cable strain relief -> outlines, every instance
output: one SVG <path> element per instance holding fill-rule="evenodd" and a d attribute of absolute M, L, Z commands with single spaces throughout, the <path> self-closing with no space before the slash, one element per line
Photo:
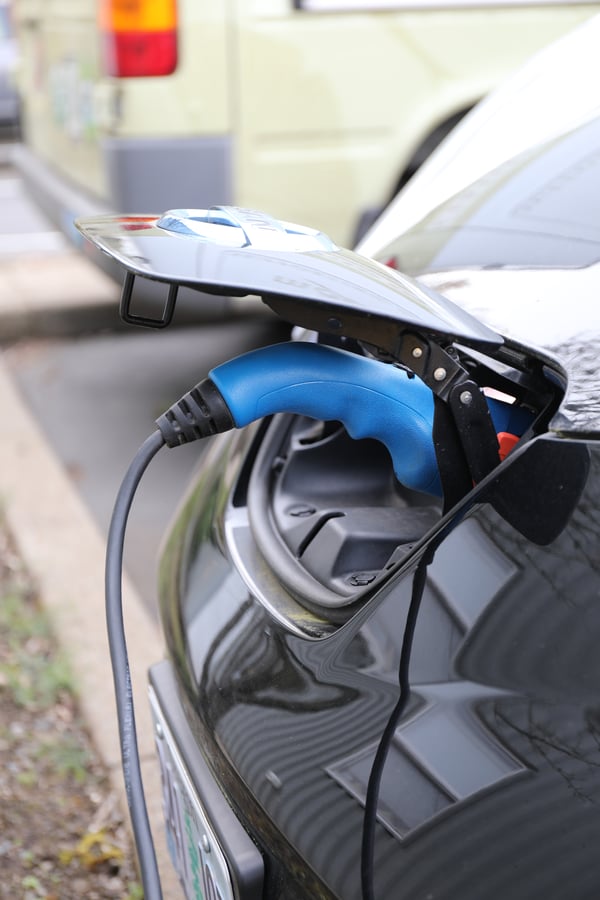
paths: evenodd
<path fill-rule="evenodd" d="M 237 426 L 222 395 L 211 379 L 208 378 L 201 382 L 174 404 L 155 421 L 168 447 L 173 447 L 230 430 Z"/>

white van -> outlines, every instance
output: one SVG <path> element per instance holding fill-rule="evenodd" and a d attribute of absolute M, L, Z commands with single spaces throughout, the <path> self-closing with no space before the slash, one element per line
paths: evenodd
<path fill-rule="evenodd" d="M 387 203 L 455 122 L 525 57 L 599 10 L 600 3 L 527 0 L 373 0 L 33 0 L 14 0 L 13 12 L 21 48 L 20 84 L 23 136 L 16 161 L 36 198 L 74 240 L 73 217 L 98 212 L 159 212 L 169 208 L 229 204 L 264 209 L 275 216 L 321 229 L 342 245 L 352 245 L 366 223 Z"/>

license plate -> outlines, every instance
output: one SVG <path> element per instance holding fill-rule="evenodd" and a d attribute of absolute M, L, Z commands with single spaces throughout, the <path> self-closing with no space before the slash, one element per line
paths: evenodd
<path fill-rule="evenodd" d="M 167 843 L 172 860 L 188 900 L 235 900 L 233 886 L 224 854 L 203 808 L 197 797 L 190 777 L 177 749 L 175 742 L 157 704 L 152 702 L 152 711 L 155 724 L 156 743 L 161 772 L 163 795 L 163 810 L 166 826 Z"/>

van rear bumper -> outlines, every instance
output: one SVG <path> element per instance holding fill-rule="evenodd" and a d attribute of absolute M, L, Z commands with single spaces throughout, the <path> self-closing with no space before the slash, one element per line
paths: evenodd
<path fill-rule="evenodd" d="M 102 143 L 102 152 L 109 188 L 107 197 L 100 198 L 88 193 L 22 143 L 14 148 L 13 160 L 33 198 L 49 217 L 74 244 L 81 245 L 81 236 L 73 226 L 73 220 L 78 217 L 122 213 L 160 213 L 175 207 L 205 207 L 231 204 L 233 200 L 231 169 L 231 139 L 227 137 L 211 137 L 200 139 L 105 139 Z"/>
<path fill-rule="evenodd" d="M 143 139 L 129 138 L 107 138 L 102 141 L 102 150 L 109 184 L 110 202 L 116 211 L 128 213 L 159 213 L 175 207 L 205 208 L 215 205 L 227 205 L 233 203 L 232 168 L 232 141 L 228 135 L 198 138 Z"/>

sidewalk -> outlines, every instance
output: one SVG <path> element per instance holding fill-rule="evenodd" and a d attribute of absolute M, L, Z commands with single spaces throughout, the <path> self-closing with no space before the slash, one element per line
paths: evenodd
<path fill-rule="evenodd" d="M 0 351 L 0 504 L 19 550 L 38 587 L 41 598 L 53 618 L 56 633 L 70 657 L 80 688 L 82 710 L 87 719 L 92 736 L 126 807 L 112 681 L 104 621 L 104 569 L 105 541 L 28 409 L 7 370 Z M 117 320 L 119 287 L 77 252 L 66 249 L 48 253 L 0 256 L 0 340 L 4 343 L 22 338 L 63 335 L 114 325 Z M 165 899 L 183 896 L 169 861 L 163 834 L 160 787 L 147 699 L 146 674 L 148 667 L 164 655 L 160 635 L 130 583 L 124 582 L 124 604 L 139 740 L 149 812 L 154 832 Z"/>
<path fill-rule="evenodd" d="M 64 237 L 30 199 L 11 165 L 13 145 L 0 143 L 0 201 L 3 211 L 0 221 L 0 342 L 15 340 L 21 337 L 32 337 L 76 334 L 84 330 L 115 326 L 118 322 L 119 286 L 68 243 Z"/>
<path fill-rule="evenodd" d="M 119 322 L 118 311 L 120 287 L 74 249 L 65 248 L 62 252 L 23 254 L 0 253 L 0 340 L 4 343 L 24 337 L 30 338 L 73 335 L 92 330 L 117 327 Z"/>

